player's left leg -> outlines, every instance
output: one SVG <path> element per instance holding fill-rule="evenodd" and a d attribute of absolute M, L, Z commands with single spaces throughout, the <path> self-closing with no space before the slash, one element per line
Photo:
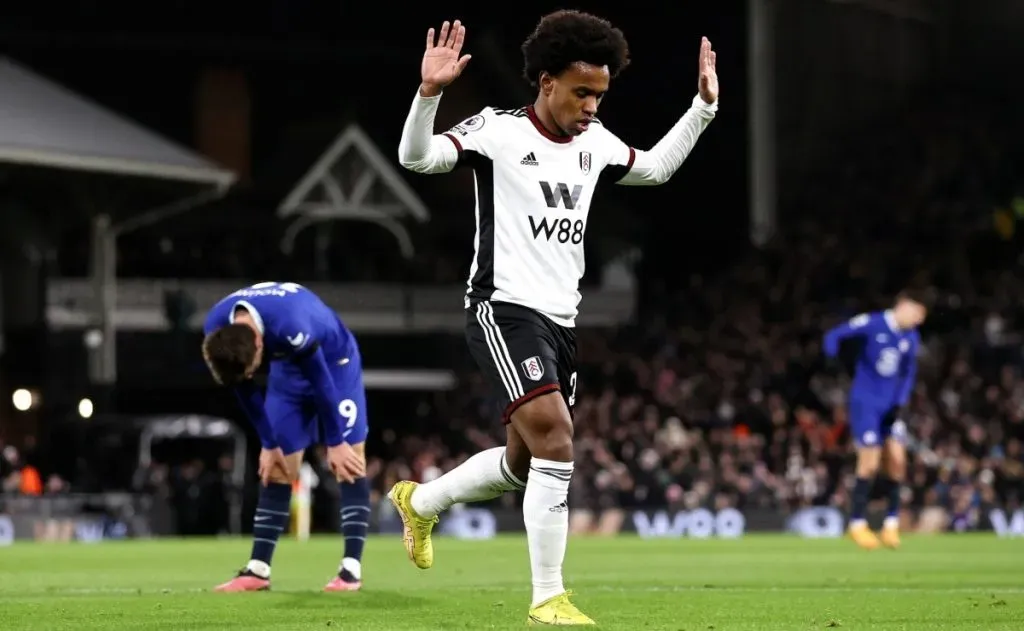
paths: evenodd
<path fill-rule="evenodd" d="M 887 434 L 882 452 L 882 470 L 888 504 L 886 516 L 881 534 L 881 541 L 888 548 L 895 549 L 900 546 L 899 525 L 902 485 L 906 477 L 907 462 L 905 444 L 905 426 L 900 419 L 888 419 L 883 431 Z"/>
<path fill-rule="evenodd" d="M 369 520 L 371 512 L 370 499 L 370 484 L 368 478 L 364 477 L 351 482 L 338 481 L 340 492 L 340 527 L 344 540 L 344 549 L 337 575 L 331 579 L 324 589 L 329 592 L 356 591 L 362 587 L 362 557 L 369 526 Z M 352 443 L 353 448 L 365 459 L 365 442 Z"/>
<path fill-rule="evenodd" d="M 568 543 L 569 525 L 568 493 L 574 466 L 574 432 L 572 408 L 575 402 L 576 374 L 576 345 L 575 332 L 542 320 L 537 323 L 555 351 L 553 370 L 557 378 L 557 389 L 533 398 L 511 413 L 511 421 L 531 453 L 530 470 L 523 499 L 523 513 L 532 570 L 533 597 L 527 620 L 531 625 L 568 626 L 595 625 L 594 621 L 582 612 L 571 602 L 563 580 L 563 565 Z"/>
<path fill-rule="evenodd" d="M 336 574 L 324 588 L 327 592 L 358 591 L 362 585 L 362 557 L 368 530 L 371 511 L 370 500 L 370 481 L 364 477 L 348 482 L 338 480 L 340 495 L 340 527 L 344 540 L 344 552 Z M 365 460 L 365 442 L 368 435 L 368 420 L 365 390 L 362 378 L 362 364 L 358 352 L 353 352 L 346 362 L 333 368 L 332 372 L 339 399 L 338 408 L 344 422 L 343 438 Z"/>

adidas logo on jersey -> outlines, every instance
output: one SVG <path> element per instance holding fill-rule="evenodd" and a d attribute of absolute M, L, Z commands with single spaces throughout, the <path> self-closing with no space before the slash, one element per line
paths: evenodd
<path fill-rule="evenodd" d="M 521 165 L 534 166 L 538 166 L 539 164 L 533 152 L 528 153 L 521 161 Z"/>

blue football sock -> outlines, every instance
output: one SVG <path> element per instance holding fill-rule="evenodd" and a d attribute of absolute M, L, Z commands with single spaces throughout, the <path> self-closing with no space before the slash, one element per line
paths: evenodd
<path fill-rule="evenodd" d="M 361 580 L 361 561 L 369 524 L 370 510 L 370 484 L 368 478 L 361 478 L 352 483 L 339 482 L 341 505 L 341 529 L 344 539 L 344 556 L 339 574 L 346 580 Z"/>
<path fill-rule="evenodd" d="M 898 518 L 901 506 L 901 497 L 902 483 L 887 477 L 885 479 L 887 486 L 887 496 L 888 502 L 887 517 L 892 518 Z"/>
<path fill-rule="evenodd" d="M 257 508 L 254 515 L 252 560 L 261 562 L 269 566 L 280 534 L 285 530 L 289 521 L 292 487 L 288 484 L 269 483 L 266 487 L 261 487 Z"/>
<path fill-rule="evenodd" d="M 865 516 L 871 488 L 871 480 L 857 477 L 852 495 L 851 515 L 850 516 L 851 520 L 864 520 Z"/>

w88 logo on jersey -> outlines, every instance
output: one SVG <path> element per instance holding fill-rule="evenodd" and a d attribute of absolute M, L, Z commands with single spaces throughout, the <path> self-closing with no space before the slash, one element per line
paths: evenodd
<path fill-rule="evenodd" d="M 582 244 L 585 225 L 583 219 L 557 218 L 542 217 L 538 219 L 531 215 L 529 219 L 531 230 L 534 238 L 549 241 L 555 241 L 562 244 L 570 243 L 576 245 Z"/>
<path fill-rule="evenodd" d="M 583 219 L 564 217 L 560 218 L 543 216 L 538 218 L 531 215 L 529 219 L 531 231 L 534 238 L 566 244 L 578 245 L 582 243 L 584 233 L 585 223 Z M 555 211 L 561 208 L 567 211 L 577 211 L 584 210 L 580 206 L 580 198 L 583 192 L 583 186 L 578 184 L 572 185 L 560 182 L 553 183 L 547 182 L 540 182 L 540 188 L 546 207 Z"/>

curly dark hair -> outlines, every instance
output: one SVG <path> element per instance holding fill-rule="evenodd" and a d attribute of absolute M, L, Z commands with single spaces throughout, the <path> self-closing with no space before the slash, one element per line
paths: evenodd
<path fill-rule="evenodd" d="M 621 30 L 612 26 L 609 21 L 590 14 L 574 10 L 560 10 L 542 17 L 536 28 L 521 46 L 524 57 L 524 76 L 534 87 L 538 86 L 541 72 L 545 71 L 554 76 L 559 75 L 574 63 L 581 62 L 598 66 L 607 66 L 612 79 L 630 63 L 627 40 Z"/>

